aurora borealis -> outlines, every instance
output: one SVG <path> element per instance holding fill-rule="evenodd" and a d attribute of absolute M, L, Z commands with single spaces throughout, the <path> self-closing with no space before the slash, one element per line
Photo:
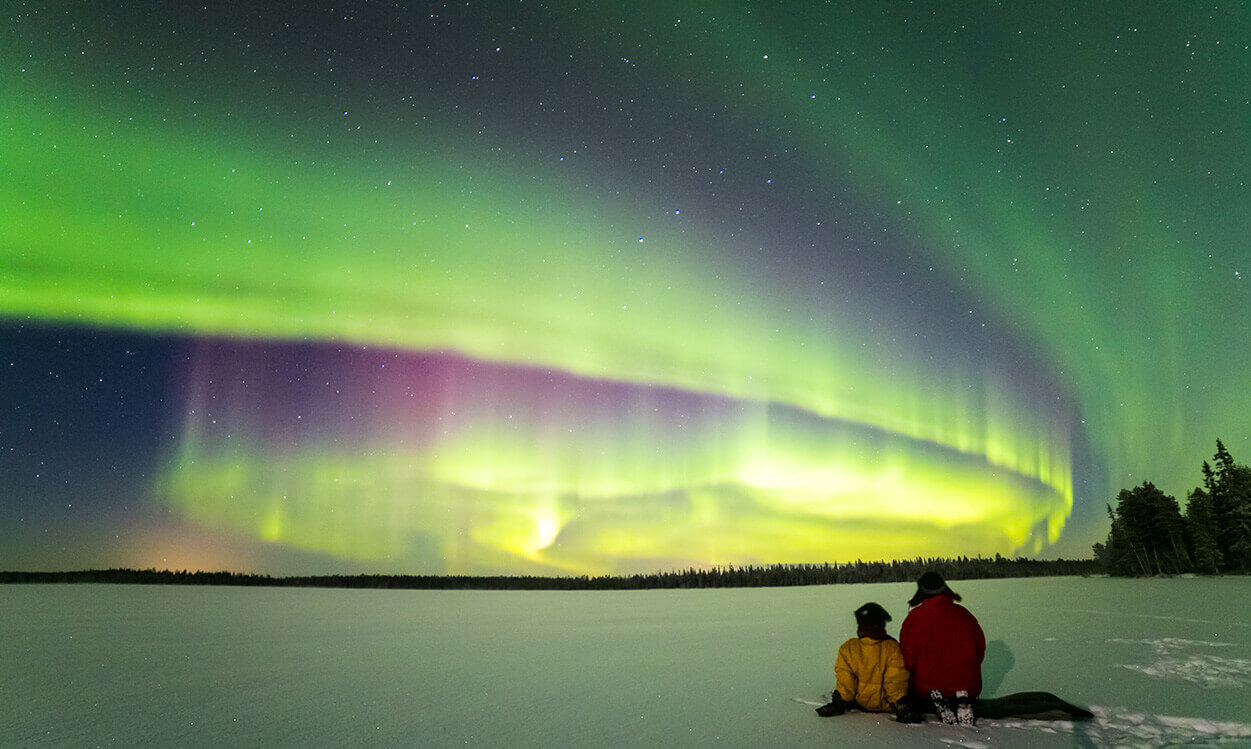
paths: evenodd
<path fill-rule="evenodd" d="M 592 6 L 502 3 L 176 9 L 157 4 L 13 4 L 0 49 L 0 349 L 5 356 L 1 469 L 12 487 L 0 500 L 1 567 L 147 566 L 276 572 L 613 573 L 681 566 L 1004 553 L 1085 555 L 1115 490 L 1148 479 L 1183 499 L 1217 436 L 1241 459 L 1251 446 L 1247 265 L 1250 256 L 1251 12 L 1237 4 L 1118 8 L 843 4 Z"/>

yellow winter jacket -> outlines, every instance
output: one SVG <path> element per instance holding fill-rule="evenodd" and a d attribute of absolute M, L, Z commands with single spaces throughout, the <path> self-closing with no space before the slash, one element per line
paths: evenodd
<path fill-rule="evenodd" d="M 870 637 L 859 637 L 847 640 L 839 649 L 835 667 L 838 694 L 845 701 L 853 701 L 866 711 L 886 712 L 891 710 L 891 703 L 897 703 L 907 694 L 909 677 L 898 642 L 893 639 L 878 640 Z"/>

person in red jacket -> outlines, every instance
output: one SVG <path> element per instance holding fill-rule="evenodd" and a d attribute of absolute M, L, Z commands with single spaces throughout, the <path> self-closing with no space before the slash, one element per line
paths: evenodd
<path fill-rule="evenodd" d="M 910 678 L 910 689 L 920 702 L 927 699 L 933 702 L 936 713 L 944 723 L 972 726 L 974 722 L 973 701 L 982 690 L 981 664 L 985 653 L 985 636 L 977 620 L 966 608 L 957 603 L 962 598 L 952 590 L 937 572 L 928 571 L 918 579 L 916 593 L 908 603 L 912 607 L 901 627 L 899 641 Z"/>

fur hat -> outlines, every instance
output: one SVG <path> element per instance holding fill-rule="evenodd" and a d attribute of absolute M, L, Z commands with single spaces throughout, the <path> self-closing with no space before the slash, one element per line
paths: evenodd
<path fill-rule="evenodd" d="M 873 625 L 884 625 L 891 620 L 889 613 L 880 605 L 874 602 L 869 602 L 857 609 L 854 613 L 858 626 Z"/>
<path fill-rule="evenodd" d="M 947 595 L 958 601 L 962 599 L 959 595 L 952 591 L 940 574 L 934 571 L 926 571 L 917 581 L 917 591 L 909 602 L 909 606 L 916 606 L 924 600 L 937 595 Z"/>

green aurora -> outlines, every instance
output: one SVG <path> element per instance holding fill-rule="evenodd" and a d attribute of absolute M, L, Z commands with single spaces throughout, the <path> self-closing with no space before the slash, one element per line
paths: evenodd
<path fill-rule="evenodd" d="M 258 63 L 239 47 L 184 73 L 147 73 L 122 41 L 61 20 L 9 30 L 4 52 L 0 200 L 0 317 L 180 337 L 191 343 L 181 444 L 166 451 L 151 496 L 197 527 L 400 571 L 630 571 L 661 566 L 1042 551 L 1054 543 L 1077 553 L 1100 533 L 1092 518 L 1115 489 L 1147 479 L 1183 496 L 1217 435 L 1236 452 L 1251 433 L 1245 270 L 1251 234 L 1245 141 L 1251 133 L 1251 20 L 1246 9 L 1133 18 L 1029 8 L 915 10 L 734 11 L 692 2 L 657 14 L 637 8 L 491 13 L 448 22 L 465 38 L 429 54 L 456 74 L 398 66 L 390 35 L 361 46 L 351 82 L 296 65 L 289 37 Z M 474 363 L 454 396 L 400 420 L 378 388 L 351 349 L 393 354 L 419 394 L 438 399 L 422 378 L 428 361 Z M 256 346 L 323 366 L 364 411 L 331 405 L 265 373 L 272 363 Z M 569 58 L 512 67 L 478 48 L 525 46 L 505 32 L 531 25 L 569 46 Z M 323 408 L 322 429 L 276 439 L 262 404 L 282 401 L 281 418 Z M 150 52 L 168 70 L 181 43 L 170 37 Z M 703 418 L 687 430 L 683 407 Z M 347 426 L 371 412 L 371 429 Z"/>

